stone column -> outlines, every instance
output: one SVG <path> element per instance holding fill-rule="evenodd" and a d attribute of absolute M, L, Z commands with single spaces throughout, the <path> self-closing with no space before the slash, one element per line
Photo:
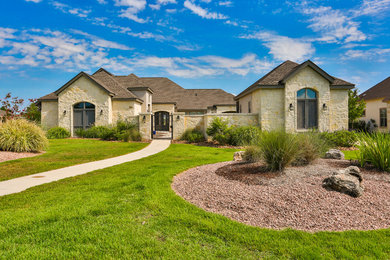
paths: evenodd
<path fill-rule="evenodd" d="M 143 140 L 150 140 L 152 139 L 151 134 L 152 134 L 151 132 L 152 114 L 150 113 L 140 113 L 138 118 L 139 122 L 139 131 Z"/>

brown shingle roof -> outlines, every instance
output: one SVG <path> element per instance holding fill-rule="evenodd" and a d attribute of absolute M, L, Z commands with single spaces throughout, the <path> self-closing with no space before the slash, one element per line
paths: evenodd
<path fill-rule="evenodd" d="M 144 77 L 140 78 L 133 74 L 125 76 L 116 76 L 103 69 L 100 69 L 91 75 L 84 73 L 82 74 L 89 77 L 113 95 L 113 99 L 134 99 L 138 97 L 128 89 L 145 88 L 150 88 L 153 92 L 152 103 L 175 103 L 178 110 L 207 110 L 207 107 L 218 104 L 235 105 L 234 95 L 226 92 L 221 89 L 185 89 L 166 77 Z M 55 92 L 40 98 L 39 101 L 58 100 L 57 92 L 67 86 L 69 82 Z M 71 83 L 77 76 L 70 81 Z"/>
<path fill-rule="evenodd" d="M 258 88 L 265 87 L 283 87 L 282 82 L 288 78 L 291 75 L 303 68 L 307 66 L 311 67 L 327 78 L 331 81 L 331 86 L 348 86 L 352 88 L 355 85 L 353 84 L 338 78 L 333 77 L 329 75 L 315 64 L 309 60 L 300 64 L 287 60 L 276 67 L 257 81 L 250 86 L 238 95 L 237 95 L 236 99 L 237 99 L 246 95 Z"/>
<path fill-rule="evenodd" d="M 389 77 L 384 80 L 380 82 L 374 86 L 364 92 L 360 95 L 361 98 L 365 100 L 375 99 L 382 98 L 388 100 L 390 97 L 390 77 Z"/>

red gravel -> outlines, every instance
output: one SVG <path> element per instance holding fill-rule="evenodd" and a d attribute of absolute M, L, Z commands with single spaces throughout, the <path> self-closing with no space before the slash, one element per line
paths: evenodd
<path fill-rule="evenodd" d="M 0 151 L 0 162 L 2 162 L 12 160 L 29 157 L 33 157 L 41 154 L 43 153 L 20 153 L 4 151 Z"/>
<path fill-rule="evenodd" d="M 249 225 L 277 229 L 290 228 L 308 231 L 332 231 L 381 229 L 390 227 L 390 174 L 362 170 L 363 182 L 365 189 L 364 194 L 357 199 L 337 192 L 324 190 L 321 185 L 324 178 L 328 176 L 334 171 L 349 166 L 349 161 L 325 160 L 321 159 L 312 165 L 304 167 L 289 167 L 282 173 L 268 173 L 259 165 L 254 165 L 231 162 L 227 162 L 193 168 L 174 177 L 172 188 L 180 196 L 199 207 L 211 212 L 217 213 Z M 259 169 L 258 173 L 253 173 L 253 168 Z"/>

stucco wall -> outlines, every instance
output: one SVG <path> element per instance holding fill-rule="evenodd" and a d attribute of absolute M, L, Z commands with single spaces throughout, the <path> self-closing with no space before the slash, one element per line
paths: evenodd
<path fill-rule="evenodd" d="M 328 108 L 330 105 L 330 82 L 318 73 L 309 67 L 306 67 L 286 82 L 285 87 L 286 98 L 285 101 L 284 109 L 286 121 L 285 126 L 286 131 L 295 131 L 297 128 L 297 91 L 304 88 L 309 88 L 315 90 L 317 93 L 318 103 L 317 101 L 318 109 L 318 131 L 329 131 L 329 122 L 330 124 L 329 115 L 329 109 L 325 110 L 321 108 L 325 103 Z M 291 112 L 289 109 L 289 104 L 293 104 L 294 108 Z"/>
<path fill-rule="evenodd" d="M 348 129 L 348 90 L 331 90 L 330 93 L 330 103 L 328 106 L 329 111 L 330 115 L 329 120 L 330 118 L 330 127 L 329 131 L 344 130 Z M 378 111 L 378 116 L 379 114 L 379 109 Z"/>
<path fill-rule="evenodd" d="M 143 100 L 143 102 L 141 106 L 141 110 L 140 113 L 147 113 L 151 111 L 148 111 L 148 105 L 150 105 L 150 109 L 152 109 L 152 95 L 149 91 L 145 90 L 132 90 L 133 93 L 142 100 Z"/>
<path fill-rule="evenodd" d="M 41 122 L 43 127 L 48 129 L 49 128 L 54 127 L 58 125 L 58 102 L 56 101 L 42 101 L 41 104 Z"/>
<path fill-rule="evenodd" d="M 250 94 L 249 94 L 240 99 L 239 100 L 239 104 L 241 107 L 241 113 L 248 113 L 248 102 L 251 101 L 249 102 L 253 103 L 252 101 L 252 95 L 254 93 L 252 93 Z M 252 112 L 258 113 L 258 111 L 253 111 L 253 104 L 252 105 Z"/>
<path fill-rule="evenodd" d="M 390 111 L 388 107 L 387 106 L 389 105 L 381 100 L 383 100 L 383 98 L 379 98 L 381 99 L 366 100 L 366 116 L 361 118 L 361 120 L 368 121 L 373 118 L 380 129 L 380 108 L 386 108 L 388 109 L 388 114 Z M 382 127 L 382 129 L 387 129 L 383 127 Z M 389 119 L 389 114 L 388 115 L 388 121 Z M 389 121 L 388 123 L 388 128 L 389 126 Z"/>
<path fill-rule="evenodd" d="M 170 113 L 171 114 L 175 112 L 175 105 L 173 104 L 153 104 L 152 109 L 153 113 L 160 111 L 166 111 Z"/>
<path fill-rule="evenodd" d="M 82 76 L 74 82 L 74 83 L 64 90 L 58 95 L 58 125 L 67 129 L 71 131 L 73 136 L 73 105 L 80 102 L 89 102 L 95 105 L 95 125 L 107 125 L 112 123 L 112 109 L 111 98 L 106 91 L 105 91 L 90 80 Z M 66 112 L 64 115 L 64 110 Z"/>
<path fill-rule="evenodd" d="M 218 114 L 219 113 L 223 113 L 232 111 L 236 111 L 236 106 L 234 105 L 231 106 L 217 105 L 216 113 Z"/>
<path fill-rule="evenodd" d="M 125 101 L 113 100 L 112 103 L 112 122 L 115 123 L 119 120 L 118 119 L 126 120 L 132 117 L 141 113 L 141 104 L 135 101 Z"/>

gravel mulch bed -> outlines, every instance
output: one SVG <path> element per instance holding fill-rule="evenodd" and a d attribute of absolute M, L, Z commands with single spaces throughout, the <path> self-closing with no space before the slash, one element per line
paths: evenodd
<path fill-rule="evenodd" d="M 172 140 L 172 143 L 183 144 L 190 144 L 198 146 L 212 147 L 217 148 L 224 148 L 239 149 L 243 149 L 244 147 L 239 146 L 225 145 L 221 145 L 217 142 L 211 141 L 207 141 L 196 143 L 191 143 L 187 141 L 181 140 Z"/>
<path fill-rule="evenodd" d="M 20 153 L 4 151 L 0 151 L 0 162 L 2 162 L 6 161 L 19 159 L 24 158 L 37 156 L 43 154 L 41 153 Z"/>
<path fill-rule="evenodd" d="M 362 170 L 363 182 L 365 189 L 364 194 L 357 199 L 344 194 L 322 188 L 322 180 L 333 172 L 351 165 L 349 161 L 319 159 L 314 164 L 303 167 L 288 167 L 284 172 L 274 173 L 267 172 L 264 166 L 260 163 L 255 164 L 228 162 L 206 165 L 190 169 L 174 177 L 172 185 L 173 190 L 180 196 L 199 207 L 211 212 L 218 213 L 230 218 L 249 225 L 275 229 L 289 228 L 313 232 L 322 231 L 369 230 L 386 228 L 390 227 L 390 173 L 377 172 L 373 169 Z"/>

